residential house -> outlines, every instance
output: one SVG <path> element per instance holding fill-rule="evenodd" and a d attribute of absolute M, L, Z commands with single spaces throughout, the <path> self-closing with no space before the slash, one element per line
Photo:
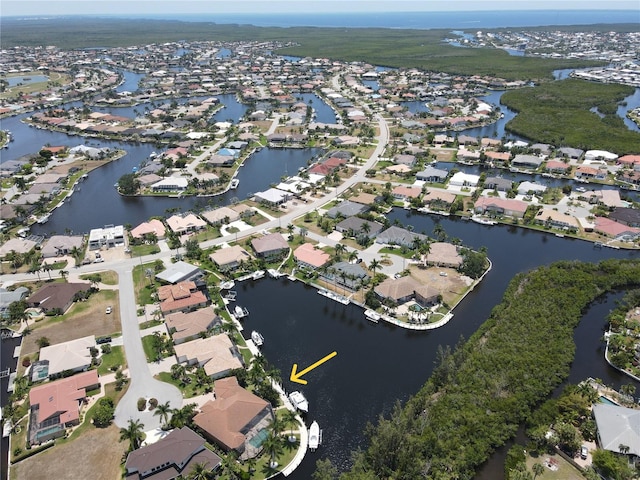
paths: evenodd
<path fill-rule="evenodd" d="M 415 155 L 405 154 L 398 154 L 393 157 L 393 160 L 394 164 L 399 165 L 404 165 L 408 167 L 410 169 L 414 167 L 416 163 L 416 159 Z"/>
<path fill-rule="evenodd" d="M 533 155 L 517 154 L 511 161 L 512 166 L 517 167 L 522 167 L 527 168 L 536 169 L 541 166 L 544 160 L 542 157 L 537 156 Z"/>
<path fill-rule="evenodd" d="M 606 161 L 614 161 L 618 159 L 618 155 L 614 153 L 606 151 L 600 150 L 589 150 L 585 152 L 584 158 L 586 162 L 587 161 L 601 160 Z"/>
<path fill-rule="evenodd" d="M 9 306 L 14 302 L 20 301 L 27 297 L 29 293 L 29 289 L 25 287 L 21 286 L 16 288 L 13 290 L 8 290 L 5 288 L 0 287 L 0 319 L 5 319 L 9 318 Z"/>
<path fill-rule="evenodd" d="M 156 274 L 155 278 L 160 281 L 165 283 L 176 284 L 183 281 L 197 281 L 204 276 L 204 272 L 198 267 L 183 261 L 177 261 L 179 262 L 172 263 L 164 270 Z"/>
<path fill-rule="evenodd" d="M 546 226 L 566 230 L 579 230 L 579 223 L 576 218 L 566 213 L 560 213 L 559 211 L 548 208 L 543 208 L 536 214 L 535 222 Z"/>
<path fill-rule="evenodd" d="M 180 344 L 197 338 L 202 332 L 206 332 L 218 325 L 222 324 L 221 318 L 215 314 L 214 310 L 210 307 L 206 307 L 189 312 L 177 312 L 169 314 L 165 316 L 165 322 L 168 330 L 172 337 L 174 344 Z"/>
<path fill-rule="evenodd" d="M 598 440 L 599 445 L 605 450 L 629 456 L 630 460 L 636 463 L 640 454 L 640 410 L 625 407 L 616 405 L 611 405 L 603 403 L 595 403 L 592 408 L 592 413 L 596 423 Z M 629 449 L 623 452 L 619 447 L 625 446 Z"/>
<path fill-rule="evenodd" d="M 568 158 L 572 160 L 579 160 L 585 152 L 583 150 L 574 148 L 567 147 L 564 147 L 557 149 L 556 154 L 563 157 Z"/>
<path fill-rule="evenodd" d="M 87 292 L 90 288 L 90 283 L 74 283 L 66 282 L 64 283 L 56 283 L 48 284 L 39 289 L 26 300 L 27 304 L 31 307 L 42 309 L 46 313 L 58 311 L 63 313 L 67 311 L 73 303 L 76 297 L 79 292 Z"/>
<path fill-rule="evenodd" d="M 288 192 L 274 188 L 271 188 L 265 191 L 254 193 L 254 199 L 256 202 L 263 203 L 273 206 L 277 206 L 282 204 L 286 202 L 291 199 L 292 195 L 290 192 Z"/>
<path fill-rule="evenodd" d="M 396 245 L 412 248 L 416 245 L 416 238 L 423 242 L 427 242 L 430 238 L 428 236 L 412 232 L 403 228 L 396 226 L 391 226 L 376 236 L 376 243 L 390 245 Z"/>
<path fill-rule="evenodd" d="M 312 244 L 307 242 L 296 248 L 293 253 L 294 258 L 300 268 L 304 268 L 314 270 L 321 268 L 328 264 L 331 258 L 329 254 Z"/>
<path fill-rule="evenodd" d="M 219 225 L 224 223 L 227 224 L 236 221 L 240 219 L 240 214 L 236 211 L 228 207 L 225 206 L 203 212 L 199 215 L 212 225 Z"/>
<path fill-rule="evenodd" d="M 528 206 L 526 202 L 514 199 L 505 199 L 497 197 L 481 197 L 474 203 L 474 208 L 475 212 L 481 214 L 500 215 L 504 215 L 516 218 L 523 218 Z"/>
<path fill-rule="evenodd" d="M 423 198 L 423 202 L 430 210 L 437 211 L 449 211 L 456 200 L 457 196 L 453 193 L 436 190 L 430 190 L 424 194 Z"/>
<path fill-rule="evenodd" d="M 393 278 L 388 278 L 374 288 L 374 292 L 382 299 L 386 299 L 398 304 L 402 304 L 414 299 L 419 304 L 424 307 L 437 304 L 440 293 L 434 288 L 428 285 L 422 285 L 417 280 L 410 276 L 404 276 L 397 279 Z"/>
<path fill-rule="evenodd" d="M 24 254 L 29 252 L 35 248 L 38 244 L 38 242 L 29 239 L 19 238 L 11 238 L 4 243 L 0 247 L 0 258 L 4 259 L 12 252 L 20 254 Z"/>
<path fill-rule="evenodd" d="M 263 435 L 262 430 L 267 429 L 274 417 L 274 413 L 269 403 L 245 389 L 239 386 L 235 376 L 214 381 L 215 399 L 207 402 L 202 406 L 200 412 L 194 417 L 193 421 L 204 433 L 206 438 L 214 442 L 226 451 L 234 451 L 238 453 L 241 459 L 253 458 L 260 452 L 260 448 L 252 445 L 256 436 Z"/>
<path fill-rule="evenodd" d="M 479 181 L 479 175 L 469 174 L 460 171 L 455 173 L 449 180 L 449 186 L 462 187 L 476 187 Z"/>
<path fill-rule="evenodd" d="M 321 272 L 321 276 L 328 282 L 333 283 L 351 291 L 356 291 L 362 287 L 370 278 L 366 272 L 360 264 L 353 264 L 345 262 L 337 262 L 330 267 L 326 272 Z"/>
<path fill-rule="evenodd" d="M 82 249 L 83 245 L 83 236 L 54 235 L 45 240 L 42 246 L 41 253 L 43 258 L 52 258 L 70 254 L 75 248 Z"/>
<path fill-rule="evenodd" d="M 424 181 L 430 183 L 443 183 L 445 182 L 449 172 L 443 169 L 438 169 L 432 166 L 427 166 L 424 170 L 416 174 L 416 179 L 420 181 Z"/>
<path fill-rule="evenodd" d="M 571 165 L 562 161 L 556 160 L 548 160 L 545 166 L 545 169 L 547 172 L 559 174 L 566 174 L 571 169 Z"/>
<path fill-rule="evenodd" d="M 96 342 L 95 335 L 88 336 L 65 342 L 40 348 L 39 358 L 39 362 L 48 365 L 47 373 L 50 378 L 53 378 L 64 373 L 79 372 L 87 370 L 90 366 L 92 362 L 91 349 L 96 349 Z"/>
<path fill-rule="evenodd" d="M 587 179 L 585 180 L 594 179 L 601 180 L 605 180 L 608 172 L 606 168 L 596 168 L 586 165 L 581 165 L 576 168 L 575 175 L 575 179 Z"/>
<path fill-rule="evenodd" d="M 143 238 L 147 235 L 151 234 L 155 235 L 157 239 L 162 239 L 165 237 L 166 231 L 165 225 L 158 219 L 153 219 L 149 221 L 141 223 L 130 231 L 131 237 L 138 239 Z"/>
<path fill-rule="evenodd" d="M 547 190 L 546 186 L 534 182 L 524 181 L 519 184 L 517 188 L 517 193 L 520 195 L 541 194 Z"/>
<path fill-rule="evenodd" d="M 363 219 L 358 217 L 353 216 L 347 218 L 336 224 L 335 229 L 340 232 L 345 234 L 346 236 L 357 237 L 364 236 L 373 238 L 385 227 L 378 223 Z"/>
<path fill-rule="evenodd" d="M 203 368 L 208 376 L 212 378 L 219 378 L 229 374 L 232 370 L 237 369 L 244 368 L 242 356 L 235 345 L 226 333 L 219 334 L 204 338 L 200 338 L 175 345 L 174 350 L 178 363 L 187 363 L 187 365 L 196 365 Z"/>
<path fill-rule="evenodd" d="M 463 259 L 455 245 L 443 242 L 434 242 L 430 244 L 430 248 L 424 259 L 426 265 L 432 265 L 446 267 L 457 268 L 462 265 Z"/>
<path fill-rule="evenodd" d="M 232 246 L 227 246 L 215 251 L 208 256 L 218 267 L 221 272 L 228 272 L 236 270 L 240 265 L 250 262 L 253 258 L 250 253 L 237 244 Z"/>
<path fill-rule="evenodd" d="M 502 177 L 486 177 L 484 184 L 484 188 L 499 191 L 505 192 L 510 191 L 513 187 L 513 181 L 509 180 Z"/>
<path fill-rule="evenodd" d="M 639 237 L 640 237 L 640 228 L 629 226 L 606 217 L 596 217 L 595 222 L 594 231 L 608 237 L 626 241 L 631 241 Z"/>
<path fill-rule="evenodd" d="M 485 151 L 484 153 L 487 161 L 490 163 L 497 164 L 506 165 L 509 163 L 511 156 L 510 152 Z"/>
<path fill-rule="evenodd" d="M 634 227 L 640 227 L 640 209 L 637 209 L 625 207 L 619 207 L 614 209 L 614 211 L 609 214 L 609 218 L 629 226 Z"/>
<path fill-rule="evenodd" d="M 325 214 L 330 218 L 335 218 L 339 216 L 345 217 L 345 218 L 358 215 L 364 213 L 369 210 L 369 206 L 349 200 L 345 200 L 339 204 L 329 209 Z"/>
<path fill-rule="evenodd" d="M 105 227 L 90 230 L 88 244 L 90 250 L 94 250 L 99 249 L 106 245 L 107 248 L 125 245 L 124 228 L 122 225 L 106 225 Z"/>
<path fill-rule="evenodd" d="M 30 406 L 28 439 L 31 445 L 37 445 L 65 434 L 65 428 L 80 424 L 80 411 L 82 404 L 86 402 L 86 396 L 87 390 L 92 390 L 100 386 L 97 370 L 92 370 L 77 375 L 35 386 L 29 392 L 29 402 Z"/>
<path fill-rule="evenodd" d="M 402 185 L 398 185 L 393 188 L 391 192 L 394 198 L 405 201 L 409 201 L 415 198 L 419 198 L 422 193 L 422 189 L 418 187 L 406 186 Z"/>
<path fill-rule="evenodd" d="M 164 285 L 158 288 L 158 298 L 160 302 L 160 310 L 165 315 L 180 311 L 185 312 L 192 311 L 205 306 L 209 304 L 209 300 L 203 291 L 198 290 L 194 281 L 183 281 L 173 285 Z"/>
<path fill-rule="evenodd" d="M 205 446 L 206 440 L 186 426 L 185 427 L 173 429 L 170 433 L 156 442 L 142 447 L 129 453 L 125 465 L 125 480 L 176 480 L 180 478 L 190 478 L 196 465 L 201 464 L 208 470 L 215 471 L 219 468 L 222 462 L 221 458 Z"/>
<path fill-rule="evenodd" d="M 289 245 L 283 235 L 279 233 L 272 233 L 260 237 L 254 238 L 251 241 L 252 246 L 257 256 L 269 260 L 280 258 L 288 253 L 289 249 Z"/>
<path fill-rule="evenodd" d="M 180 214 L 176 214 L 166 219 L 167 224 L 174 233 L 180 234 L 197 231 L 203 229 L 207 226 L 206 222 L 191 212 Z"/>
<path fill-rule="evenodd" d="M 375 204 L 380 202 L 380 196 L 364 192 L 361 192 L 349 198 L 349 201 L 368 206 Z"/>

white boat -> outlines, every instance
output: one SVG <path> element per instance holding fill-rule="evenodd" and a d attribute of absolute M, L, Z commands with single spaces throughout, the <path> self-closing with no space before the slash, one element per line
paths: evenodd
<path fill-rule="evenodd" d="M 314 421 L 309 428 L 308 447 L 310 451 L 315 451 L 322 442 L 322 433 L 317 422 L 318 421 Z"/>
<path fill-rule="evenodd" d="M 236 305 L 234 309 L 234 314 L 237 319 L 247 317 L 249 313 L 247 309 L 238 305 Z"/>
<path fill-rule="evenodd" d="M 478 223 L 484 225 L 496 225 L 497 223 L 498 222 L 489 219 L 477 216 L 472 216 L 471 219 L 473 222 Z"/>
<path fill-rule="evenodd" d="M 230 290 L 225 294 L 223 298 L 228 301 L 234 301 L 236 300 L 237 292 L 233 290 Z"/>
<path fill-rule="evenodd" d="M 324 289 L 319 289 L 318 292 L 321 295 L 336 301 L 345 305 L 347 305 L 350 303 L 350 299 L 341 295 L 335 293 Z"/>
<path fill-rule="evenodd" d="M 373 310 L 369 309 L 366 309 L 364 313 L 365 317 L 371 321 L 375 323 L 378 323 L 381 318 L 381 315 Z"/>
<path fill-rule="evenodd" d="M 229 185 L 230 190 L 231 189 L 235 189 L 237 188 L 239 184 L 239 180 L 237 178 L 233 178 L 235 179 L 232 179 Z"/>
<path fill-rule="evenodd" d="M 251 338 L 255 345 L 258 346 L 262 346 L 264 342 L 264 337 L 258 332 L 254 330 L 254 331 L 251 332 Z"/>
<path fill-rule="evenodd" d="M 232 280 L 228 281 L 227 281 L 220 284 L 219 288 L 222 290 L 227 290 L 232 288 L 235 286 L 235 282 Z"/>
<path fill-rule="evenodd" d="M 268 269 L 267 271 L 271 278 L 278 278 L 282 275 L 278 270 L 274 269 Z"/>
<path fill-rule="evenodd" d="M 308 401 L 300 391 L 294 391 L 289 395 L 289 399 L 294 407 L 302 412 L 307 413 L 308 411 Z"/>
<path fill-rule="evenodd" d="M 251 277 L 254 280 L 256 280 L 264 277 L 266 272 L 263 270 L 258 270 L 252 273 Z"/>
<path fill-rule="evenodd" d="M 584 187 L 580 187 L 580 186 L 575 188 L 576 191 L 582 193 L 586 192 L 586 188 Z"/>

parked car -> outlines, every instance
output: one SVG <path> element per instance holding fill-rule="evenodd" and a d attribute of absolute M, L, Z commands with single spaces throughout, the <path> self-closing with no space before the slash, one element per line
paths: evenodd
<path fill-rule="evenodd" d="M 587 447 L 583 445 L 580 450 L 580 458 L 586 460 L 588 456 L 588 451 Z"/>
<path fill-rule="evenodd" d="M 112 340 L 110 336 L 105 336 L 107 337 L 101 337 L 97 339 L 96 338 L 96 343 L 99 344 L 105 344 L 111 342 L 111 340 Z"/>
<path fill-rule="evenodd" d="M 100 257 L 97 257 L 94 261 L 94 263 L 100 263 L 104 262 L 104 259 Z"/>
<path fill-rule="evenodd" d="M 110 306 L 109 305 L 106 309 L 106 314 L 111 314 L 112 312 L 112 307 Z"/>

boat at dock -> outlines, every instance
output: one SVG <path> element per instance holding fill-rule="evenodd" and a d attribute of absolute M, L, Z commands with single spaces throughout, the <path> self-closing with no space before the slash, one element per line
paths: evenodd
<path fill-rule="evenodd" d="M 229 185 L 229 188 L 232 189 L 236 189 L 239 185 L 239 181 L 237 178 L 233 178 L 235 179 L 232 179 Z"/>
<path fill-rule="evenodd" d="M 234 301 L 236 300 L 237 292 L 233 290 L 229 290 L 224 296 L 223 298 L 229 302 Z"/>
<path fill-rule="evenodd" d="M 50 216 L 50 214 L 46 214 L 38 219 L 37 222 L 39 224 L 43 224 L 47 222 Z"/>
<path fill-rule="evenodd" d="M 322 442 L 322 430 L 320 430 L 319 425 L 315 420 L 309 428 L 308 447 L 311 452 L 315 451 Z"/>
<path fill-rule="evenodd" d="M 232 288 L 235 286 L 235 282 L 232 280 L 228 281 L 227 281 L 220 284 L 219 287 L 222 290 L 227 290 Z"/>
<path fill-rule="evenodd" d="M 375 323 L 378 323 L 381 318 L 381 315 L 377 312 L 373 310 L 370 309 L 366 309 L 364 313 L 365 317 L 369 320 Z"/>
<path fill-rule="evenodd" d="M 299 391 L 294 391 L 289 395 L 289 399 L 294 407 L 301 412 L 308 413 L 308 409 L 309 407 L 308 402 L 305 396 Z"/>
<path fill-rule="evenodd" d="M 492 226 L 497 224 L 497 222 L 483 217 L 477 216 L 473 216 L 472 215 L 471 220 L 472 221 L 479 224 Z"/>
<path fill-rule="evenodd" d="M 242 307 L 238 305 L 236 305 L 234 309 L 234 316 L 239 319 L 248 316 L 249 314 L 248 310 L 244 307 Z"/>
<path fill-rule="evenodd" d="M 263 345 L 264 341 L 264 337 L 258 332 L 254 330 L 254 331 L 251 332 L 251 338 L 254 344 L 259 347 Z"/>
<path fill-rule="evenodd" d="M 274 278 L 278 278 L 284 274 L 280 273 L 277 269 L 268 269 L 267 271 L 270 277 Z"/>
<path fill-rule="evenodd" d="M 343 296 L 335 293 L 328 290 L 323 289 L 319 289 L 318 292 L 321 295 L 336 301 L 345 305 L 348 305 L 350 302 L 349 298 Z"/>
<path fill-rule="evenodd" d="M 257 280 L 264 277 L 266 272 L 263 270 L 258 270 L 252 273 L 251 277 L 253 280 Z"/>

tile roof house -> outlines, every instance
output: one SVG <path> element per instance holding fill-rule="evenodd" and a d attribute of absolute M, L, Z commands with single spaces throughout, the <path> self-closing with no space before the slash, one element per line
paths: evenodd
<path fill-rule="evenodd" d="M 81 249 L 83 245 L 83 236 L 53 235 L 45 241 L 42 246 L 41 253 L 44 258 L 51 258 L 69 254 L 75 248 Z"/>
<path fill-rule="evenodd" d="M 505 192 L 511 190 L 513 186 L 513 181 L 509 180 L 502 177 L 486 177 L 484 184 L 484 189 L 491 189 Z"/>
<path fill-rule="evenodd" d="M 424 170 L 416 174 L 416 179 L 422 181 L 433 183 L 444 183 L 447 177 L 449 172 L 443 169 L 439 169 L 432 166 L 427 166 Z"/>
<path fill-rule="evenodd" d="M 595 222 L 594 231 L 601 234 L 614 238 L 634 239 L 640 237 L 640 228 L 632 227 L 629 226 L 606 217 L 596 217 Z"/>
<path fill-rule="evenodd" d="M 86 391 L 99 387 L 99 382 L 97 370 L 93 370 L 76 375 L 36 386 L 29 391 L 30 412 L 29 417 L 29 440 L 32 445 L 38 444 L 64 435 L 66 427 L 79 424 L 80 418 L 80 407 L 86 398 Z"/>
<path fill-rule="evenodd" d="M 196 310 L 209 304 L 209 300 L 203 292 L 197 289 L 195 282 L 191 281 L 185 281 L 172 285 L 164 285 L 158 288 L 158 298 L 160 302 L 160 309 L 164 315 L 180 311 L 184 312 Z"/>
<path fill-rule="evenodd" d="M 637 209 L 625 207 L 619 207 L 614 209 L 614 211 L 609 214 L 609 218 L 610 218 L 626 225 L 633 227 L 640 227 L 640 209 Z"/>
<path fill-rule="evenodd" d="M 202 463 L 209 469 L 214 471 L 218 469 L 222 463 L 221 458 L 205 446 L 206 440 L 186 426 L 181 428 L 173 430 L 165 437 L 153 444 L 142 447 L 129 453 L 125 465 L 125 480 L 171 480 L 181 478 L 188 478 L 196 464 Z"/>
<path fill-rule="evenodd" d="M 640 410 L 632 409 L 620 406 L 597 403 L 593 405 L 592 412 L 597 426 L 598 442 L 601 447 L 606 450 L 618 453 L 622 453 L 619 448 L 621 444 L 630 448 L 626 454 L 640 458 Z"/>
<path fill-rule="evenodd" d="M 65 372 L 80 372 L 88 369 L 92 360 L 90 348 L 96 348 L 96 342 L 95 335 L 88 336 L 66 342 L 47 346 L 40 349 L 39 358 L 39 362 L 48 362 L 48 374 L 50 378 Z"/>
<path fill-rule="evenodd" d="M 89 283 L 66 283 L 56 283 L 45 285 L 36 292 L 26 299 L 27 303 L 30 307 L 37 307 L 42 309 L 46 313 L 58 309 L 65 313 L 73 303 L 75 296 L 78 292 L 87 292 L 91 287 Z"/>
<path fill-rule="evenodd" d="M 352 291 L 358 290 L 369 278 L 367 273 L 360 264 L 353 264 L 345 262 L 338 262 L 330 266 L 332 267 L 325 272 L 321 272 L 321 276 L 330 282 Z M 344 279 L 342 276 L 344 273 Z"/>
<path fill-rule="evenodd" d="M 505 199 L 497 197 L 479 197 L 474 206 L 474 211 L 477 213 L 484 214 L 488 212 L 495 215 L 505 215 L 518 218 L 522 218 L 527 210 L 528 204 L 524 201 L 512 199 Z"/>
<path fill-rule="evenodd" d="M 537 214 L 535 218 L 536 223 L 566 230 L 571 229 L 577 230 L 579 227 L 579 222 L 575 217 L 549 208 L 542 208 Z"/>
<path fill-rule="evenodd" d="M 181 233 L 197 231 L 206 227 L 207 223 L 193 213 L 186 213 L 179 215 L 173 215 L 166 219 L 167 224 L 172 231 L 176 233 Z"/>
<path fill-rule="evenodd" d="M 441 293 L 429 285 L 422 285 L 415 279 L 410 276 L 405 276 L 397 279 L 389 278 L 384 281 L 375 287 L 374 291 L 379 297 L 391 300 L 399 304 L 414 300 L 422 306 L 432 305 L 438 302 L 438 298 Z"/>
<path fill-rule="evenodd" d="M 457 250 L 457 247 L 453 244 L 441 242 L 431 242 L 429 252 L 425 257 L 425 263 L 428 264 L 440 266 L 446 266 L 456 268 L 460 266 L 463 260 Z"/>
<path fill-rule="evenodd" d="M 294 258 L 299 266 L 303 268 L 307 268 L 315 270 L 324 266 L 330 261 L 331 257 L 328 253 L 318 248 L 314 245 L 310 243 L 304 243 L 295 249 L 293 253 Z"/>
<path fill-rule="evenodd" d="M 255 238 L 251 240 L 252 246 L 258 257 L 265 258 L 275 258 L 285 254 L 289 251 L 289 245 L 281 233 L 274 233 Z"/>
<path fill-rule="evenodd" d="M 158 219 L 153 219 L 149 221 L 141 223 L 130 231 L 133 238 L 142 238 L 148 234 L 155 234 L 158 239 L 162 239 L 165 237 L 166 231 L 165 225 Z"/>
<path fill-rule="evenodd" d="M 222 223 L 228 223 L 236 221 L 240 219 L 240 214 L 236 211 L 228 207 L 225 206 L 204 212 L 199 215 L 212 225 L 218 225 Z"/>
<path fill-rule="evenodd" d="M 242 263 L 251 261 L 253 258 L 250 253 L 237 244 L 232 246 L 224 247 L 211 253 L 209 257 L 218 267 L 223 272 L 233 271 L 239 267 Z"/>
<path fill-rule="evenodd" d="M 191 312 L 177 312 L 166 315 L 165 322 L 168 330 L 172 337 L 174 344 L 179 344 L 197 338 L 201 332 L 205 332 L 217 325 L 221 325 L 222 321 L 215 313 L 213 309 L 209 307 L 205 307 Z"/>
<path fill-rule="evenodd" d="M 201 411 L 193 419 L 194 423 L 204 432 L 206 437 L 213 441 L 226 451 L 233 450 L 239 453 L 241 459 L 250 458 L 256 455 L 260 451 L 251 445 L 251 440 L 259 434 L 261 429 L 267 427 L 274 417 L 272 407 L 268 402 L 239 386 L 236 377 L 230 377 L 214 382 L 216 400 L 210 400 L 201 407 Z"/>
<path fill-rule="evenodd" d="M 405 200 L 409 200 L 413 198 L 418 198 L 422 193 L 422 189 L 417 187 L 399 185 L 394 187 L 391 192 L 394 198 Z"/>
<path fill-rule="evenodd" d="M 351 216 L 343 220 L 335 225 L 335 229 L 340 232 L 347 234 L 347 236 L 352 236 L 356 237 L 362 235 L 373 238 L 380 232 L 383 230 L 384 226 L 381 224 L 360 218 L 355 216 Z"/>
<path fill-rule="evenodd" d="M 239 352 L 236 345 L 232 342 L 228 335 L 223 333 L 178 344 L 174 346 L 175 353 L 178 363 L 186 362 L 189 365 L 196 365 L 203 367 L 208 376 L 215 378 L 219 378 L 229 374 L 232 370 L 244 367 L 241 354 Z"/>
<path fill-rule="evenodd" d="M 330 218 L 335 218 L 339 215 L 346 217 L 354 216 L 365 212 L 369 210 L 369 206 L 347 200 L 346 200 L 326 211 L 326 215 Z"/>
<path fill-rule="evenodd" d="M 415 245 L 415 239 L 417 238 L 422 241 L 426 241 L 430 238 L 428 236 L 412 232 L 403 228 L 396 226 L 391 226 L 379 234 L 378 234 L 375 241 L 380 244 L 395 245 L 405 246 L 411 248 Z"/>

